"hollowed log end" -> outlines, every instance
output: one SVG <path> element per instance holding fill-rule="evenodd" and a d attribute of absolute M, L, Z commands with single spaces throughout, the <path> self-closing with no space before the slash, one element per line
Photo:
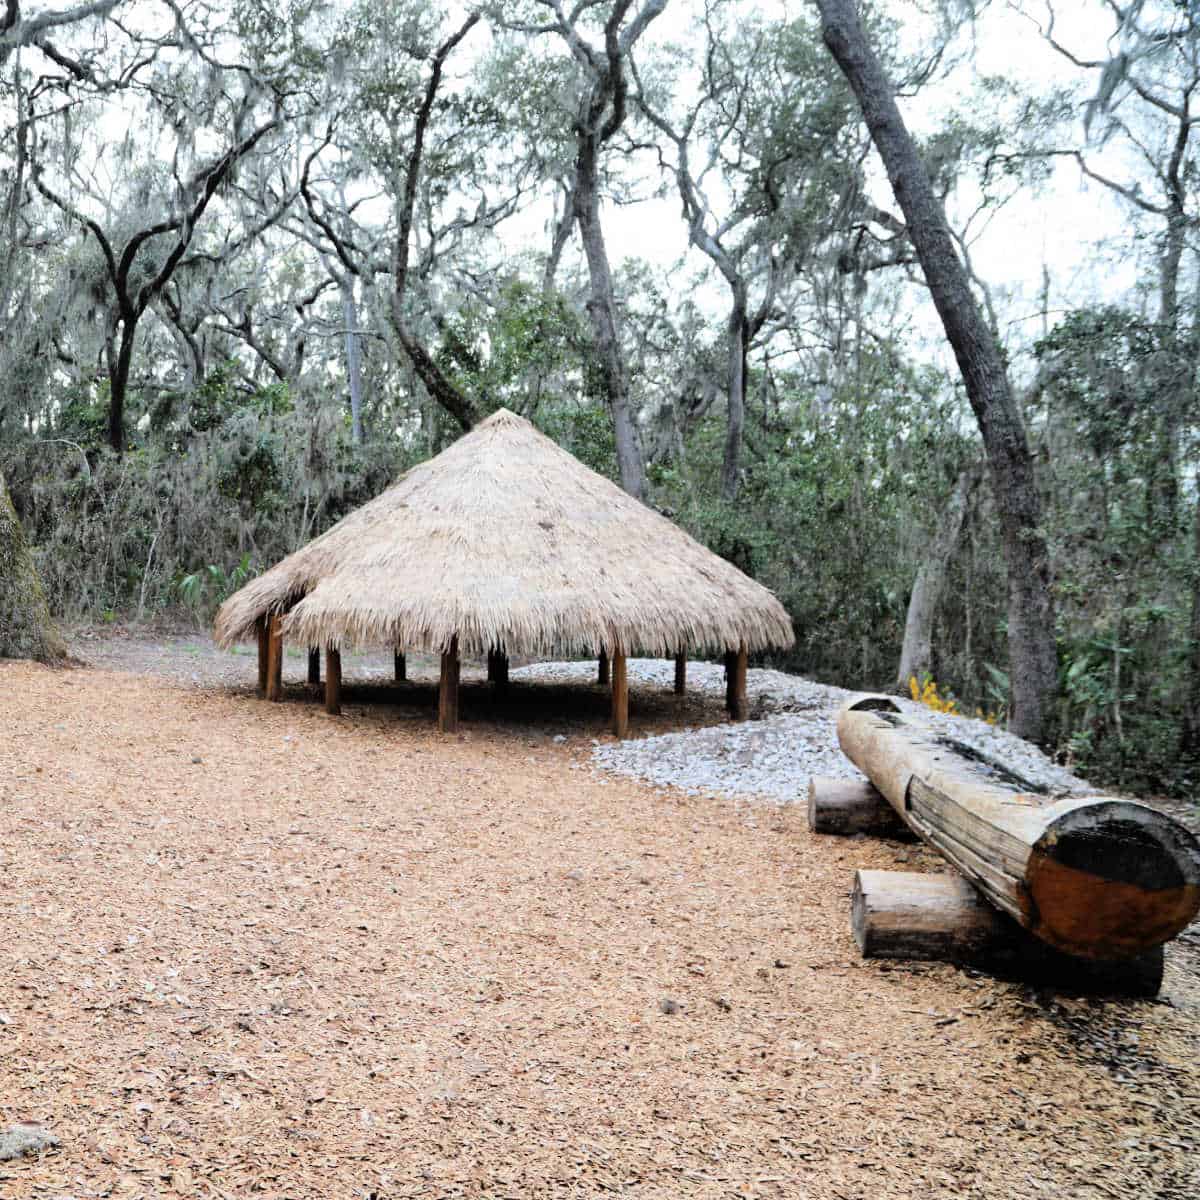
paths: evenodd
<path fill-rule="evenodd" d="M 883 712 L 900 713 L 901 709 L 893 697 L 882 694 L 864 694 L 855 697 L 844 703 L 840 711 L 847 712 L 881 711 Z"/>
<path fill-rule="evenodd" d="M 1025 875 L 1031 903 L 1032 930 L 1042 939 L 1065 952 L 1094 959 L 1128 959 L 1168 940 L 1183 930 L 1200 913 L 1200 844 L 1185 828 L 1146 806 L 1126 801 L 1113 801 L 1074 808 L 1055 820 L 1033 846 Z"/>

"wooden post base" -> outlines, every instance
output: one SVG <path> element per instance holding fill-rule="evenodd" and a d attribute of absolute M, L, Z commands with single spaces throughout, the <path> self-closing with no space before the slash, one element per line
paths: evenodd
<path fill-rule="evenodd" d="M 269 647 L 267 617 L 260 617 L 256 622 L 257 654 L 257 694 L 259 698 L 265 698 L 268 689 L 269 671 Z"/>
<path fill-rule="evenodd" d="M 488 681 L 493 684 L 496 689 L 501 691 L 507 688 L 509 680 L 509 661 L 507 655 L 499 650 L 493 650 L 488 652 Z"/>
<path fill-rule="evenodd" d="M 1085 994 L 1153 997 L 1161 987 L 1164 957 L 1161 945 L 1127 961 L 1098 961 L 1067 955 L 1046 945 L 987 902 L 966 879 L 956 875 L 860 870 L 855 876 L 851 910 L 851 930 L 863 957 L 955 962 L 983 969 L 1000 976 Z"/>
<path fill-rule="evenodd" d="M 276 702 L 282 700 L 282 665 L 283 651 L 282 618 L 281 614 L 272 614 L 267 617 L 268 664 L 266 688 L 266 697 L 268 701 Z"/>
<path fill-rule="evenodd" d="M 628 730 L 628 689 L 626 656 L 622 649 L 618 648 L 614 651 L 612 662 L 612 725 L 614 736 L 621 740 L 626 737 Z"/>
<path fill-rule="evenodd" d="M 406 657 L 404 653 L 397 650 L 394 654 L 394 670 L 396 682 L 406 682 L 407 678 L 406 661 Z"/>
<path fill-rule="evenodd" d="M 326 651 L 325 711 L 332 715 L 339 715 L 341 711 L 341 693 L 342 673 L 340 649 L 329 646 Z"/>
<path fill-rule="evenodd" d="M 730 652 L 725 655 L 726 687 L 726 707 L 731 720 L 740 722 L 748 719 L 749 711 L 747 696 L 747 651 L 743 645 L 735 652 Z"/>
<path fill-rule="evenodd" d="M 458 702 L 460 667 L 457 635 L 451 641 L 448 651 L 442 654 L 439 693 L 438 730 L 443 733 L 457 732 L 458 726 Z"/>
<path fill-rule="evenodd" d="M 686 654 L 682 653 L 675 655 L 674 694 L 678 696 L 684 695 L 686 690 L 687 662 Z"/>
<path fill-rule="evenodd" d="M 813 776 L 810 780 L 808 795 L 808 823 L 810 831 L 815 833 L 846 836 L 859 834 L 913 841 L 915 837 L 899 818 L 888 802 L 869 781 Z"/>

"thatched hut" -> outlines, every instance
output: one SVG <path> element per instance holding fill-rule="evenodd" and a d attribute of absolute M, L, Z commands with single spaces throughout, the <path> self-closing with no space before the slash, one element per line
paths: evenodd
<path fill-rule="evenodd" d="M 221 646 L 258 637 L 261 692 L 278 697 L 282 639 L 327 649 L 326 702 L 335 711 L 340 687 L 340 649 L 344 644 L 389 646 L 397 649 L 397 674 L 403 676 L 403 651 L 413 649 L 442 654 L 440 725 L 452 729 L 457 722 L 458 655 L 489 655 L 489 677 L 504 683 L 509 655 L 535 657 L 599 655 L 603 683 L 611 660 L 615 731 L 623 735 L 627 719 L 626 654 L 631 651 L 677 657 L 677 690 L 682 690 L 685 656 L 708 651 L 727 655 L 730 712 L 744 717 L 746 653 L 791 645 L 794 636 L 785 610 L 770 592 L 543 436 L 527 420 L 501 409 L 439 455 L 409 471 L 383 493 L 244 587 L 220 607 L 215 637 Z"/>

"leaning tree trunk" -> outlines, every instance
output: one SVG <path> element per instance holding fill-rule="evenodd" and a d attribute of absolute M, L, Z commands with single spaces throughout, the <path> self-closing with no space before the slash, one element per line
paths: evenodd
<path fill-rule="evenodd" d="M 978 480 L 978 470 L 973 465 L 961 472 L 941 513 L 938 525 L 917 573 L 908 607 L 896 687 L 903 692 L 913 677 L 919 679 L 932 668 L 932 637 L 934 621 L 944 587 L 945 574 L 958 541 L 970 496 Z"/>
<path fill-rule="evenodd" d="M 642 445 L 630 402 L 628 376 L 620 343 L 611 270 L 600 222 L 596 156 L 598 148 L 590 143 L 581 147 L 578 158 L 574 199 L 574 209 L 589 269 L 590 291 L 587 308 L 592 327 L 593 340 L 603 391 L 613 419 L 617 459 L 622 489 L 641 500 L 646 492 Z"/>
<path fill-rule="evenodd" d="M 54 661 L 65 657 L 65 648 L 51 620 L 42 585 L 4 481 L 0 475 L 0 658 L 18 658 Z"/>
<path fill-rule="evenodd" d="M 1007 566 L 1010 673 L 1012 692 L 1010 727 L 1018 734 L 1044 744 L 1052 740 L 1057 664 L 1048 552 L 1040 527 L 1041 503 L 1035 484 L 1033 461 L 1019 410 L 1012 393 L 999 347 L 971 291 L 968 275 L 955 249 L 945 213 L 896 104 L 892 87 L 868 42 L 852 0 L 817 0 L 826 44 L 855 93 L 875 145 L 881 157 L 948 340 L 954 352 L 985 447 L 1000 522 Z"/>

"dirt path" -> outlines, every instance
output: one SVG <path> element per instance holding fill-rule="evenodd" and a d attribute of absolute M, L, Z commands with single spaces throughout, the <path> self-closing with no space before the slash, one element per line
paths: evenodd
<path fill-rule="evenodd" d="M 0 1067 L 0 1122 L 44 1120 L 64 1143 L 42 1159 L 0 1164 L 3 1197 L 488 1197 L 764 1197 L 1193 1198 L 1200 1190 L 1200 1006 L 1172 963 L 1161 1004 L 1056 1000 L 944 966 L 901 967 L 859 961 L 848 934 L 847 895 L 854 867 L 891 867 L 923 852 L 875 841 L 847 842 L 809 836 L 800 811 L 679 798 L 594 774 L 584 761 L 602 701 L 528 689 L 513 713 L 489 713 L 483 695 L 464 734 L 439 739 L 422 705 L 352 705 L 331 719 L 294 687 L 280 706 L 253 700 L 248 658 L 218 686 L 184 678 L 174 650 L 164 678 L 0 662 Z M 646 721 L 666 720 L 668 709 L 645 697 Z"/>

